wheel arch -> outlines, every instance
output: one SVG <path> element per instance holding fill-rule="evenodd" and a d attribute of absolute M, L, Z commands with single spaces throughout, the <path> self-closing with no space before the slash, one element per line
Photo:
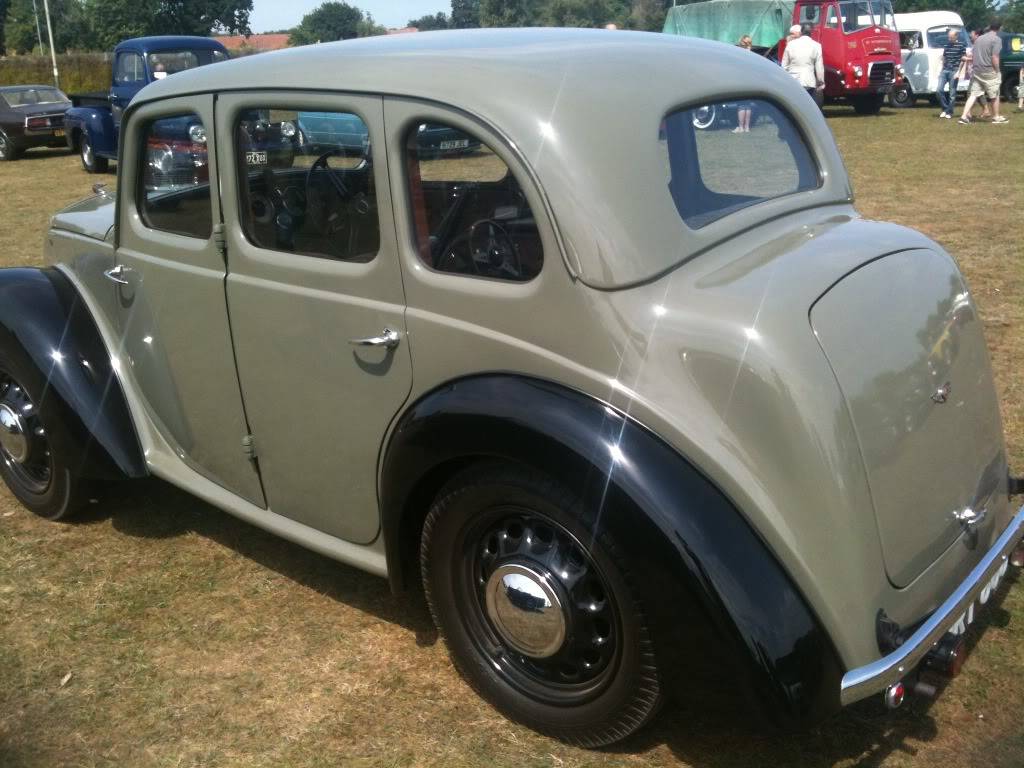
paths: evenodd
<path fill-rule="evenodd" d="M 129 477 L 141 477 L 148 474 L 134 425 L 111 359 L 89 310 L 70 281 L 55 269 L 12 268 L 0 270 L 0 346 L 34 368 L 42 375 L 47 392 L 55 393 L 69 417 L 68 428 L 82 457 L 81 474 L 100 477 L 116 477 L 119 472 Z"/>
<path fill-rule="evenodd" d="M 720 687 L 723 678 L 775 726 L 792 727 L 816 721 L 838 709 L 842 665 L 829 636 L 780 563 L 731 501 L 691 463 L 637 422 L 603 402 L 559 384 L 512 374 L 485 374 L 452 381 L 428 393 L 407 408 L 394 429 L 383 456 L 380 492 L 383 533 L 391 587 L 400 591 L 411 579 L 421 525 L 430 504 L 452 475 L 472 462 L 499 459 L 541 469 L 570 487 L 589 505 L 597 505 L 598 517 L 632 556 L 642 595 L 658 594 L 647 608 L 661 647 L 672 648 L 670 677 L 685 677 L 689 686 L 698 670 L 704 678 L 703 690 Z M 680 615 L 701 616 L 682 631 Z"/>

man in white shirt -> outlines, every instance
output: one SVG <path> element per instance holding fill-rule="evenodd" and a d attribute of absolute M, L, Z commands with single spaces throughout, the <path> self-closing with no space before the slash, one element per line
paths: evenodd
<path fill-rule="evenodd" d="M 782 61 L 783 68 L 799 82 L 820 107 L 823 101 L 824 69 L 821 45 L 808 35 L 804 35 L 799 25 L 793 25 L 790 30 L 791 38 L 785 48 Z"/>

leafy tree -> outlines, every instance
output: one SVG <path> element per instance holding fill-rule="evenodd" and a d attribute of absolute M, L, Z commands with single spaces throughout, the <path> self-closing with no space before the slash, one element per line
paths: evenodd
<path fill-rule="evenodd" d="M 376 23 L 374 17 L 368 12 L 364 12 L 362 20 L 357 27 L 357 37 L 366 37 L 386 34 L 387 30 L 385 27 Z"/>
<path fill-rule="evenodd" d="M 364 15 L 359 9 L 344 2 L 326 2 L 304 16 L 299 24 L 291 33 L 289 44 L 293 46 L 355 38 L 360 36 L 361 27 L 365 25 Z"/>
<path fill-rule="evenodd" d="M 1003 10 L 1003 29 L 1008 32 L 1013 32 L 1024 33 L 1024 0 L 1010 0 Z"/>
<path fill-rule="evenodd" d="M 50 0 L 50 14 L 55 48 L 59 53 L 72 48 L 90 48 L 92 41 L 88 33 L 88 26 L 85 22 L 84 10 L 80 0 Z M 38 51 L 40 42 L 37 34 L 36 19 L 31 0 L 9 0 L 4 23 L 4 46 L 11 51 L 22 52 Z M 39 15 L 39 27 L 44 51 L 49 51 L 49 41 L 42 4 L 40 0 L 38 9 Z"/>
<path fill-rule="evenodd" d="M 5 40 L 5 22 L 9 4 L 9 0 L 0 0 L 0 56 L 7 54 L 6 53 Z"/>
<path fill-rule="evenodd" d="M 951 10 L 957 12 L 963 19 L 967 28 L 986 28 L 998 14 L 997 4 L 992 0 L 894 0 L 895 10 L 900 13 L 931 10 Z"/>
<path fill-rule="evenodd" d="M 233 34 L 251 34 L 249 23 L 249 16 L 253 9 L 253 0 L 160 0 L 158 12 L 153 19 L 152 30 L 167 33 L 205 36 L 215 31 Z"/>
<path fill-rule="evenodd" d="M 481 26 L 480 19 L 480 0 L 452 0 L 451 5 L 450 27 L 454 29 L 476 28 Z"/>
<path fill-rule="evenodd" d="M 159 9 L 159 0 L 88 0 L 85 8 L 94 46 L 102 50 L 110 50 L 122 40 L 151 34 L 153 30 L 153 21 Z"/>
<path fill-rule="evenodd" d="M 408 27 L 414 27 L 421 31 L 427 31 L 449 29 L 450 23 L 448 16 L 444 12 L 439 12 L 434 15 L 428 14 L 418 19 L 411 19 L 408 23 Z"/>
<path fill-rule="evenodd" d="M 626 0 L 551 0 L 544 9 L 540 22 L 547 26 L 600 28 L 609 23 L 624 25 L 630 12 L 630 3 Z"/>
<path fill-rule="evenodd" d="M 665 0 L 633 0 L 632 7 L 628 22 L 628 26 L 633 29 L 648 31 L 660 32 L 664 27 L 667 9 Z"/>
<path fill-rule="evenodd" d="M 480 26 L 487 27 L 517 27 L 534 26 L 540 23 L 538 9 L 540 4 L 539 0 L 480 0 L 479 14 Z"/>

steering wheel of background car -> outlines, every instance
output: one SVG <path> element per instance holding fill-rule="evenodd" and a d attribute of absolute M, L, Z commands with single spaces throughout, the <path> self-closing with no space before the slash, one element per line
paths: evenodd
<path fill-rule="evenodd" d="M 438 265 L 438 270 L 474 274 L 482 276 L 519 278 L 522 274 L 522 267 L 518 249 L 507 229 L 494 219 L 482 219 L 477 221 L 466 231 L 461 234 L 453 241 L 446 254 Z M 466 257 L 460 257 L 459 250 L 464 248 Z"/>

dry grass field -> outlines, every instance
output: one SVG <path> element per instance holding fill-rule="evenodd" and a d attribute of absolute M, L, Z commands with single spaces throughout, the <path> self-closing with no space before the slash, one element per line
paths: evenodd
<path fill-rule="evenodd" d="M 385 583 L 261 532 L 155 480 L 118 491 L 75 524 L 49 524 L 31 516 L 0 490 L 0 765 L 4 768 L 254 766 L 693 766 L 697 768 L 772 768 L 985 766 L 991 768 L 1024 766 L 1024 586 L 1013 572 L 974 635 L 984 634 L 960 675 L 937 701 L 914 700 L 891 716 L 870 705 L 848 710 L 809 734 L 767 737 L 747 733 L 744 722 L 719 722 L 692 704 L 672 704 L 650 729 L 612 750 L 591 752 L 569 748 L 507 722 L 472 693 L 455 672 L 422 604 L 414 597 L 393 598 Z M 1011 124 L 962 126 L 935 118 L 936 110 L 923 108 L 860 119 L 844 108 L 830 111 L 830 122 L 852 175 L 861 213 L 918 227 L 958 257 L 980 305 L 998 380 L 1012 463 L 1024 472 L 1024 116 L 1011 114 Z M 40 263 L 41 241 L 51 212 L 88 193 L 93 182 L 67 154 L 37 152 L 15 163 L 0 163 L 0 266 Z"/>

